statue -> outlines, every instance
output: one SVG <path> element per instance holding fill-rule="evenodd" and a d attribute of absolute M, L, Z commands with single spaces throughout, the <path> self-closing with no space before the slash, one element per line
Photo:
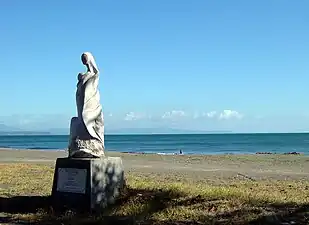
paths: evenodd
<path fill-rule="evenodd" d="M 87 68 L 87 73 L 78 73 L 78 79 L 76 95 L 77 114 L 78 116 L 71 119 L 70 128 L 69 147 L 68 145 L 69 157 L 76 158 L 98 158 L 104 156 L 104 125 L 102 109 L 100 102 L 100 95 L 98 90 L 99 76 L 99 70 L 91 53 L 86 52 L 81 55 L 82 62 Z"/>

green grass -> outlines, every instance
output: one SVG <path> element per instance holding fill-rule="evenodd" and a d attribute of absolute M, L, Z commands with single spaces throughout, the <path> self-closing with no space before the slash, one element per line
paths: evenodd
<path fill-rule="evenodd" d="M 309 224 L 309 186 L 309 182 L 300 180 L 296 181 L 233 181 L 227 184 L 210 184 L 197 181 L 190 183 L 173 179 L 172 175 L 159 176 L 150 174 L 146 175 L 136 172 L 126 172 L 127 187 L 122 196 L 115 205 L 107 209 L 100 215 L 77 215 L 69 211 L 62 214 L 55 213 L 48 203 L 48 197 L 51 191 L 54 168 L 46 165 L 22 164 L 0 164 L 0 200 L 2 220 L 7 222 L 22 221 L 26 223 L 49 224 L 103 224 L 121 224 L 177 224 L 281 224 L 295 222 L 299 224 Z"/>

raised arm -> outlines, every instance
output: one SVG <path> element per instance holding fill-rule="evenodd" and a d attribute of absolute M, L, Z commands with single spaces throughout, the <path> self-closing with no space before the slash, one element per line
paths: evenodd
<path fill-rule="evenodd" d="M 84 85 L 89 79 L 93 78 L 97 79 L 95 78 L 98 78 L 98 73 L 96 73 L 88 71 L 89 72 L 87 72 L 83 74 L 79 74 L 79 81 L 83 81 L 82 82 Z"/>

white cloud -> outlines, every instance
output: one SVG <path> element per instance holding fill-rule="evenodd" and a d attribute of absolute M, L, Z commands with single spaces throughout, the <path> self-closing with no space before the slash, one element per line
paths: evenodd
<path fill-rule="evenodd" d="M 133 112 L 130 112 L 126 114 L 124 120 L 129 121 L 136 120 L 137 119 L 137 115 Z"/>
<path fill-rule="evenodd" d="M 114 115 L 111 113 L 109 113 L 108 116 L 111 117 Z"/>
<path fill-rule="evenodd" d="M 137 120 L 142 119 L 147 117 L 146 115 L 144 114 L 134 112 L 130 112 L 126 114 L 124 120 L 129 121 Z M 149 115 L 148 117 L 149 118 Z"/>
<path fill-rule="evenodd" d="M 211 111 L 207 113 L 206 112 L 206 116 L 209 118 L 215 118 L 213 117 L 217 116 L 217 112 L 215 111 Z"/>
<path fill-rule="evenodd" d="M 244 116 L 243 115 L 236 111 L 227 109 L 228 110 L 223 110 L 219 115 L 219 119 L 227 119 L 225 120 L 232 119 L 240 119 Z"/>
<path fill-rule="evenodd" d="M 193 115 L 194 120 L 195 119 L 208 117 L 206 118 L 213 118 L 217 116 L 217 112 L 215 111 L 211 111 L 209 112 L 205 112 L 201 113 L 197 112 L 196 111 Z"/>
<path fill-rule="evenodd" d="M 244 116 L 242 114 L 234 110 L 231 110 L 227 109 L 220 112 L 216 111 L 212 111 L 201 113 L 195 113 L 193 116 L 194 119 L 204 117 L 202 118 L 217 119 L 240 119 Z"/>
<path fill-rule="evenodd" d="M 162 116 L 161 118 L 164 119 L 173 119 L 182 117 L 186 116 L 186 113 L 184 111 L 180 110 L 173 110 L 171 111 L 165 112 Z"/>

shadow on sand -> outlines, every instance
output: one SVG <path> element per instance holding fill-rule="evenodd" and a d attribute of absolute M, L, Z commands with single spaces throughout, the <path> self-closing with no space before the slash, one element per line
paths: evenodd
<path fill-rule="evenodd" d="M 171 207 L 202 205 L 211 209 L 216 207 L 216 202 L 221 199 L 206 199 L 200 196 L 190 197 L 186 197 L 181 193 L 170 191 L 157 190 L 153 191 L 137 189 L 132 189 L 128 188 L 123 196 L 111 207 L 104 210 L 104 215 L 91 215 L 75 214 L 69 211 L 63 212 L 55 212 L 51 206 L 51 202 L 49 197 L 29 196 L 22 196 L 6 198 L 0 197 L 0 224 L 4 223 L 11 224 L 80 224 L 161 224 L 166 225 L 211 224 L 236 224 L 240 225 L 251 224 L 308 224 L 309 220 L 307 218 L 309 210 L 309 205 L 298 205 L 281 204 L 275 205 L 271 204 L 260 207 L 255 207 L 253 202 L 251 208 L 245 208 L 224 213 L 205 213 L 205 216 L 201 216 L 192 221 L 158 221 L 151 219 L 153 214 Z M 109 216 L 120 207 L 134 203 L 141 203 L 147 205 L 142 212 L 137 213 L 136 215 L 122 216 Z M 38 213 L 33 223 L 29 217 L 23 221 L 18 221 L 14 214 L 28 214 L 30 213 Z M 258 215 L 258 218 L 250 221 L 248 218 L 252 218 L 252 215 Z M 268 216 L 265 216 L 265 210 L 267 211 Z"/>

